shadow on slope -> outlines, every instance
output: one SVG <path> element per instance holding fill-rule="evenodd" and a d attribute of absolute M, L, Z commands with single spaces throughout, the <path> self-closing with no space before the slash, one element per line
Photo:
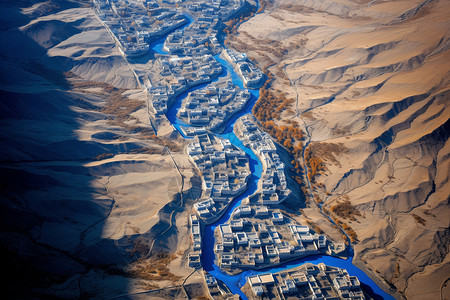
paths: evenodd
<path fill-rule="evenodd" d="M 114 284 L 108 287 L 108 296 L 127 291 L 129 280 L 117 266 L 128 261 L 131 257 L 127 252 L 129 242 L 117 247 L 114 241 L 101 238 L 103 224 L 114 204 L 114 199 L 110 199 L 105 190 L 93 186 L 92 181 L 95 177 L 84 164 L 101 153 L 118 153 L 141 147 L 136 144 L 106 144 L 79 140 L 75 131 L 80 128 L 80 122 L 100 117 L 77 109 L 85 103 L 83 97 L 68 90 L 70 86 L 64 77 L 64 69 L 56 64 L 46 65 L 54 59 L 48 56 L 44 48 L 18 28 L 27 24 L 31 19 L 24 15 L 20 6 L 51 6 L 54 12 L 67 6 L 65 1 L 40 2 L 34 1 L 0 2 L 0 58 L 1 62 L 0 89 L 0 210 L 1 219 L 0 248 L 5 261 L 4 270 L 7 275 L 5 294 L 16 299 L 27 298 L 80 298 L 93 296 L 92 273 L 100 273 L 107 277 L 115 277 Z M 81 6 L 86 2 L 70 2 L 69 7 Z M 53 24 L 53 30 L 57 31 L 61 24 Z M 88 288 L 83 290 L 83 281 Z M 77 29 L 65 33 L 76 33 Z M 44 9 L 39 15 L 46 14 Z"/>

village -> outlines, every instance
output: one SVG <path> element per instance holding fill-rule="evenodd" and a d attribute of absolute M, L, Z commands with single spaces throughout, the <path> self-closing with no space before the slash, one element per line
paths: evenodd
<path fill-rule="evenodd" d="M 227 272 L 235 273 L 247 268 L 256 268 L 269 265 L 275 265 L 290 259 L 317 254 L 331 254 L 330 243 L 325 236 L 312 232 L 308 226 L 300 225 L 290 218 L 286 216 L 278 209 L 278 205 L 290 195 L 284 172 L 284 166 L 276 151 L 276 147 L 272 139 L 257 127 L 250 116 L 246 115 L 240 118 L 235 125 L 235 131 L 244 144 L 254 151 L 263 163 L 263 172 L 258 188 L 258 192 L 244 200 L 242 204 L 234 210 L 229 221 L 225 224 L 220 225 L 215 231 L 216 243 L 214 249 L 216 256 L 216 263 Z M 194 141 L 189 144 L 186 150 L 203 176 L 203 200 L 194 204 L 194 210 L 197 214 L 191 216 L 191 224 L 193 219 L 209 223 L 217 218 L 233 199 L 245 189 L 245 184 L 249 174 L 247 170 L 239 171 L 239 167 L 247 166 L 248 162 L 244 152 L 236 148 L 227 140 L 223 140 L 208 134 L 202 134 L 195 137 Z M 195 229 L 191 228 L 191 237 L 193 241 L 193 246 L 189 258 L 189 266 L 194 267 L 199 266 L 201 257 L 201 239 L 195 236 L 200 230 L 200 225 L 196 225 Z"/>
<path fill-rule="evenodd" d="M 213 56 L 222 52 L 226 54 L 218 40 L 219 29 L 221 28 L 221 21 L 226 20 L 243 8 L 245 0 L 183 1 L 177 1 L 135 0 L 94 0 L 94 8 L 100 19 L 116 42 L 120 51 L 128 58 L 134 58 L 145 55 L 150 51 L 150 43 L 167 34 L 163 49 L 170 54 L 158 57 L 158 74 L 144 75 L 139 73 L 139 81 L 147 91 L 156 117 L 166 113 L 168 108 L 175 97 L 191 87 L 210 81 L 222 72 L 221 66 Z M 246 59 L 237 61 L 231 53 L 224 56 L 233 64 L 248 88 L 259 88 L 263 80 L 263 73 Z M 187 28 L 176 30 L 188 24 Z"/>
<path fill-rule="evenodd" d="M 228 61 L 232 64 L 236 72 L 242 80 L 245 87 L 253 89 L 257 89 L 261 87 L 264 82 L 265 77 L 264 73 L 251 62 L 248 59 L 246 53 L 240 53 L 235 50 L 231 49 L 223 49 L 222 52 L 222 56 Z"/>
<path fill-rule="evenodd" d="M 243 144 L 251 149 L 259 158 L 263 165 L 263 174 L 259 184 L 259 188 L 261 193 L 257 199 L 257 203 L 263 205 L 277 205 L 283 202 L 290 194 L 290 190 L 287 185 L 286 176 L 284 170 L 284 164 L 279 157 L 275 143 L 269 134 L 262 131 L 255 123 L 256 120 L 250 115 L 246 115 L 237 120 L 234 129 L 236 136 L 243 141 Z"/>
<path fill-rule="evenodd" d="M 217 219 L 224 211 L 235 197 L 245 190 L 250 173 L 248 159 L 243 151 L 235 147 L 227 140 L 206 133 L 197 135 L 194 139 L 187 147 L 187 152 L 196 166 L 202 174 L 202 196 L 200 201 L 194 203 L 194 209 L 196 214 L 190 215 L 189 221 L 192 244 L 188 259 L 188 263 L 189 267 L 197 268 L 201 266 L 201 250 L 202 244 L 200 219 L 205 223 L 209 223 Z"/>
<path fill-rule="evenodd" d="M 192 28 L 188 28 L 190 29 L 178 30 L 168 35 L 167 39 L 165 40 L 163 49 L 168 52 L 175 55 L 175 54 L 188 56 L 210 54 L 211 52 L 214 54 L 220 53 L 222 51 L 222 47 L 218 41 L 216 35 L 208 35 L 205 33 L 200 34 L 196 33 L 201 29 L 193 30 Z"/>
<path fill-rule="evenodd" d="M 188 221 L 191 243 L 187 256 L 187 266 L 196 269 L 202 268 L 203 228 L 221 217 L 234 199 L 246 191 L 251 174 L 249 159 L 245 152 L 224 139 L 213 134 L 222 132 L 223 126 L 233 115 L 244 109 L 250 98 L 249 89 L 259 89 L 265 81 L 265 75 L 242 53 L 224 47 L 219 37 L 224 21 L 228 20 L 244 7 L 246 0 L 179 1 L 175 0 L 94 0 L 94 8 L 100 20 L 108 30 L 122 54 L 132 66 L 133 59 L 147 55 L 150 50 L 150 43 L 167 35 L 163 45 L 164 51 L 153 56 L 146 65 L 133 71 L 140 85 L 148 95 L 149 112 L 162 119 L 179 95 L 193 87 L 208 83 L 225 72 L 218 56 L 230 63 L 246 89 L 242 89 L 232 83 L 228 76 L 214 83 L 191 92 L 185 97 L 177 114 L 178 119 L 185 123 L 180 129 L 184 136 L 192 138 L 185 150 L 202 178 L 202 195 L 194 204 Z M 216 228 L 214 245 L 215 263 L 228 274 L 236 274 L 246 270 L 275 266 L 287 261 L 315 254 L 334 254 L 336 247 L 325 235 L 314 232 L 307 226 L 300 224 L 281 210 L 279 205 L 291 195 L 285 173 L 285 166 L 280 157 L 274 140 L 257 126 L 257 120 L 248 113 L 236 121 L 234 131 L 245 147 L 251 149 L 262 163 L 263 169 L 256 193 L 242 200 L 242 204 L 235 208 L 229 220 Z M 364 299 L 357 279 L 348 275 L 345 270 L 320 265 L 282 273 L 254 275 L 248 278 L 248 298 L 261 297 L 284 299 L 300 297 L 315 299 L 326 297 Z M 210 294 L 232 295 L 226 286 L 208 273 L 202 272 Z"/>
<path fill-rule="evenodd" d="M 242 90 L 238 87 L 232 84 L 231 81 L 225 81 L 219 84 L 212 84 L 203 89 L 189 93 L 188 97 L 185 98 L 178 113 L 178 117 L 186 123 L 192 126 L 199 126 L 209 130 L 220 131 L 221 125 L 224 123 L 236 113 L 242 109 L 250 98 L 250 93 L 246 90 Z"/>
<path fill-rule="evenodd" d="M 108 27 L 119 46 L 122 53 L 128 57 L 137 57 L 146 54 L 149 50 L 149 43 L 179 27 L 188 23 L 188 19 L 181 11 L 165 8 L 161 8 L 156 1 L 134 0 L 94 0 L 94 8 L 98 16 Z"/>
<path fill-rule="evenodd" d="M 331 254 L 328 244 L 326 236 L 312 232 L 308 226 L 299 225 L 293 220 L 283 214 L 280 210 L 262 205 L 258 205 L 251 202 L 240 206 L 233 212 L 231 219 L 225 224 L 220 225 L 216 230 L 215 235 L 216 239 L 215 250 L 218 265 L 227 272 L 231 274 L 239 273 L 242 269 L 255 269 L 279 264 L 284 261 L 315 254 Z"/>
<path fill-rule="evenodd" d="M 123 54 L 130 58 L 145 55 L 150 49 L 149 44 L 157 39 L 190 22 L 191 15 L 195 18 L 188 29 L 180 30 L 170 34 L 165 42 L 164 49 L 171 54 L 190 55 L 202 55 L 214 53 L 219 53 L 222 49 L 216 37 L 220 29 L 222 20 L 226 20 L 241 9 L 246 1 L 242 0 L 224 0 L 200 1 L 196 0 L 188 1 L 177 1 L 163 0 L 163 7 L 160 0 L 93 0 L 94 8 L 98 16 L 110 30 Z"/>
<path fill-rule="evenodd" d="M 243 290 L 249 299 L 280 299 L 284 300 L 295 299 L 347 299 L 362 300 L 367 298 L 360 286 L 360 282 L 356 276 L 350 276 L 346 270 L 335 267 L 327 266 L 322 263 L 315 265 L 308 263 L 297 268 L 276 273 L 266 273 L 249 276 Z"/>
<path fill-rule="evenodd" d="M 248 159 L 242 150 L 234 146 L 227 140 L 216 137 L 210 134 L 203 134 L 196 137 L 193 142 L 188 145 L 187 151 L 196 166 L 202 174 L 203 186 L 202 201 L 194 203 L 194 209 L 200 218 L 206 222 L 217 218 L 233 199 L 245 190 L 250 173 Z"/>
<path fill-rule="evenodd" d="M 164 43 L 164 50 L 172 54 L 185 55 L 202 55 L 212 53 L 217 54 L 221 52 L 222 48 L 217 38 L 219 31 L 222 27 L 221 22 L 227 20 L 233 15 L 237 13 L 243 6 L 246 1 L 240 0 L 221 0 L 205 1 L 198 0 L 194 1 L 190 1 L 189 5 L 186 5 L 184 9 L 188 11 L 195 19 L 188 28 L 181 29 L 169 34 Z"/>
<path fill-rule="evenodd" d="M 160 116 L 167 112 L 168 108 L 178 95 L 190 88 L 210 81 L 222 73 L 222 65 L 210 55 L 208 54 L 202 56 L 194 57 L 162 56 L 158 58 L 156 63 L 158 66 L 159 74 L 150 74 L 151 78 L 147 81 L 153 84 L 147 86 L 149 97 L 155 111 L 155 115 Z"/>

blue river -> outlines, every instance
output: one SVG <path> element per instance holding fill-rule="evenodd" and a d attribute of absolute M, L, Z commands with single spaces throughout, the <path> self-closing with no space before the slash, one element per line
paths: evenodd
<path fill-rule="evenodd" d="M 261 178 L 263 169 L 262 164 L 258 157 L 237 138 L 233 131 L 234 124 L 238 118 L 251 112 L 252 108 L 259 96 L 259 90 L 250 90 L 251 98 L 242 110 L 227 121 L 223 133 L 215 134 L 222 138 L 228 139 L 231 143 L 245 152 L 249 160 L 251 175 L 248 182 L 248 187 L 245 192 L 233 200 L 221 218 L 212 224 L 205 226 L 202 244 L 202 267 L 218 280 L 222 281 L 234 294 L 239 294 L 243 300 L 247 298 L 240 288 L 246 283 L 247 277 L 256 274 L 271 272 L 273 273 L 297 267 L 307 263 L 311 263 L 316 264 L 323 263 L 330 266 L 346 269 L 350 275 L 357 276 L 361 283 L 362 288 L 374 299 L 396 299 L 380 288 L 368 275 L 352 264 L 352 256 L 348 259 L 344 259 L 323 255 L 316 255 L 298 259 L 265 269 L 245 271 L 237 275 L 231 276 L 222 271 L 214 262 L 215 258 L 214 247 L 215 242 L 214 231 L 217 226 L 228 221 L 234 209 L 238 207 L 244 199 L 256 192 L 259 179 Z M 181 106 L 183 100 L 190 92 L 201 89 L 210 84 L 226 78 L 231 79 L 234 84 L 244 89 L 243 83 L 229 62 L 216 55 L 213 57 L 222 64 L 223 70 L 221 74 L 210 82 L 193 87 L 178 96 L 175 101 L 168 109 L 166 116 L 173 126 L 179 131 L 182 136 L 186 138 L 181 129 L 182 126 L 189 126 L 177 117 L 177 113 Z M 169 54 L 163 50 L 163 44 L 166 38 L 163 37 L 150 44 L 152 51 L 159 54 Z M 191 17 L 186 15 L 190 21 L 181 28 L 188 26 L 192 21 Z"/>

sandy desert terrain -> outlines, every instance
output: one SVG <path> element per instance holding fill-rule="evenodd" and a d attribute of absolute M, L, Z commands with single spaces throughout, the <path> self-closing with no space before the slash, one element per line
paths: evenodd
<path fill-rule="evenodd" d="M 196 273 L 189 277 L 183 290 L 181 283 L 192 271 L 184 267 L 184 255 L 189 245 L 187 222 L 192 199 L 197 197 L 200 182 L 184 152 L 184 141 L 155 137 L 148 119 L 146 96 L 138 87 L 134 76 L 108 33 L 96 18 L 89 1 L 8 1 L 0 3 L 0 58 L 1 62 L 0 85 L 0 146 L 1 247 L 8 279 L 5 293 L 16 298 L 110 298 L 121 294 L 143 292 L 163 286 L 175 286 L 172 290 L 151 292 L 154 297 L 174 297 L 178 295 L 202 295 L 204 289 L 201 276 Z"/>
<path fill-rule="evenodd" d="M 0 3 L 0 163 L 1 247 L 8 276 L 6 293 L 17 298 L 112 298 L 117 296 L 161 299 L 205 296 L 205 286 L 199 273 L 185 268 L 189 239 L 187 224 L 192 201 L 201 194 L 201 179 L 184 153 L 185 144 L 165 122 L 156 137 L 149 120 L 146 96 L 138 86 L 135 76 L 107 32 L 97 19 L 87 0 L 48 1 L 23 0 Z M 287 212 L 302 213 L 297 219 L 320 228 L 337 243 L 350 238 L 355 250 L 355 263 L 400 298 L 417 299 L 448 297 L 450 292 L 445 284 L 450 277 L 449 142 L 450 0 L 409 1 L 321 0 L 265 0 L 260 12 L 231 31 L 226 44 L 245 53 L 273 79 L 265 90 L 288 99 L 278 110 L 272 121 L 278 126 L 300 126 L 304 136 L 295 155 L 301 184 L 293 189 L 297 196 L 284 203 Z M 147 71 L 151 61 L 134 64 L 138 72 Z"/>
<path fill-rule="evenodd" d="M 267 4 L 264 11 L 238 27 L 235 35 L 228 37 L 230 46 L 246 53 L 274 78 L 269 89 L 277 93 L 284 91 L 292 101 L 274 120 L 277 125 L 288 125 L 287 120 L 295 121 L 304 131 L 303 150 L 297 159 L 303 168 L 303 186 L 311 201 L 304 210 L 307 215 L 314 215 L 316 222 L 327 223 L 319 211 L 332 216 L 354 241 L 356 262 L 402 297 L 410 299 L 440 298 L 442 284 L 449 278 L 449 215 L 449 183 L 450 81 L 450 1 L 338 1 L 278 0 Z"/>

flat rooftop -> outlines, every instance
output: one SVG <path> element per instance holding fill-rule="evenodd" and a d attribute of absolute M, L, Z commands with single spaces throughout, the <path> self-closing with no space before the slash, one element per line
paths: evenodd
<path fill-rule="evenodd" d="M 266 274 L 263 274 L 259 275 L 260 280 L 262 284 L 267 284 L 274 283 L 275 281 L 272 274 L 270 273 Z"/>

